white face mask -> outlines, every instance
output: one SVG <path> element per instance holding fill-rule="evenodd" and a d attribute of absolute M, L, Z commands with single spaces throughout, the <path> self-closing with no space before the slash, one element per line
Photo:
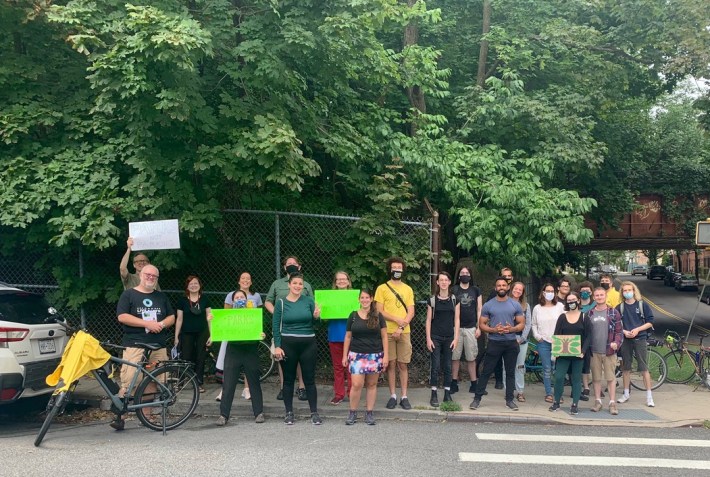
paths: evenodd
<path fill-rule="evenodd" d="M 552 292 L 545 292 L 544 295 L 545 299 L 549 301 L 552 301 L 554 297 L 554 293 Z"/>

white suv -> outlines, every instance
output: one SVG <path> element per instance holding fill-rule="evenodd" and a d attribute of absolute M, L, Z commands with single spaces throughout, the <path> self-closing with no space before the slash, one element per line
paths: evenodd
<path fill-rule="evenodd" d="M 30 397 L 51 392 L 53 388 L 47 386 L 45 379 L 58 365 L 68 338 L 63 328 L 58 323 L 46 323 L 46 319 L 57 312 L 49 307 L 42 295 L 31 293 L 12 287 L 0 282 L 0 405 L 9 403 L 21 398 Z"/>

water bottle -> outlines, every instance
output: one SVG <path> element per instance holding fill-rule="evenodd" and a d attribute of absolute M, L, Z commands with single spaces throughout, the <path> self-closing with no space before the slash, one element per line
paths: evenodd
<path fill-rule="evenodd" d="M 695 352 L 695 361 L 696 365 L 698 365 L 700 364 L 701 354 L 699 350 Z"/>

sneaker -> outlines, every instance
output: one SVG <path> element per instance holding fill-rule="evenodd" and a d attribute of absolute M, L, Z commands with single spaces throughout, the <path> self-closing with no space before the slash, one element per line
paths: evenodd
<path fill-rule="evenodd" d="M 506 402 L 506 407 L 507 407 L 511 410 L 515 411 L 519 410 L 519 408 L 516 403 L 512 400 Z"/>
<path fill-rule="evenodd" d="M 498 390 L 504 389 L 504 385 L 502 381 L 496 381 L 495 385 L 495 389 L 499 389 Z"/>
<path fill-rule="evenodd" d="M 609 406 L 609 411 L 611 415 L 618 415 L 619 413 L 616 403 L 611 403 Z"/>
<path fill-rule="evenodd" d="M 570 414 L 573 415 L 578 415 L 578 405 L 576 404 L 572 404 L 570 408 Z"/>
<path fill-rule="evenodd" d="M 343 402 L 344 399 L 341 397 L 336 396 L 328 403 L 331 405 L 338 405 Z"/>
<path fill-rule="evenodd" d="M 322 420 L 317 412 L 313 412 L 315 413 L 311 413 L 311 421 L 313 425 L 320 425 L 322 424 Z"/>
<path fill-rule="evenodd" d="M 589 401 L 589 391 L 590 390 L 585 390 L 580 394 L 580 398 L 578 398 L 582 401 Z M 586 391 L 586 395 L 585 392 L 585 391 Z"/>
<path fill-rule="evenodd" d="M 647 402 L 647 407 L 655 407 L 655 403 L 654 403 L 653 399 L 648 399 Z"/>
<path fill-rule="evenodd" d="M 376 425 L 376 421 L 375 420 L 373 411 L 366 411 L 365 422 L 368 425 Z"/>
<path fill-rule="evenodd" d="M 450 393 L 453 394 L 459 391 L 458 382 L 458 380 L 452 380 L 450 388 Z"/>
<path fill-rule="evenodd" d="M 346 419 L 345 424 L 348 425 L 353 425 L 355 424 L 357 419 L 357 415 L 356 411 L 349 411 L 348 417 Z"/>
<path fill-rule="evenodd" d="M 250 390 L 245 388 L 242 393 L 242 397 L 246 400 L 251 400 Z"/>
<path fill-rule="evenodd" d="M 433 390 L 431 391 L 430 404 L 433 407 L 439 407 L 438 397 L 437 395 L 437 391 Z"/>
<path fill-rule="evenodd" d="M 222 427 L 226 425 L 228 420 L 225 416 L 219 416 L 219 417 L 215 423 L 216 426 L 218 426 Z"/>
<path fill-rule="evenodd" d="M 276 397 L 277 400 L 283 400 L 283 389 L 280 389 L 279 392 Z"/>
<path fill-rule="evenodd" d="M 583 389 L 581 395 L 589 397 L 590 393 L 590 389 Z"/>
<path fill-rule="evenodd" d="M 118 416 L 114 420 L 109 423 L 110 427 L 117 431 L 121 431 L 124 430 L 125 426 L 125 420 Z"/>
<path fill-rule="evenodd" d="M 451 394 L 451 392 L 447 390 L 446 389 L 444 393 L 444 397 L 443 401 L 445 402 L 449 402 L 453 401 Z"/>
<path fill-rule="evenodd" d="M 555 412 L 560 408 L 560 404 L 556 402 L 550 406 L 548 410 L 551 412 Z"/>
<path fill-rule="evenodd" d="M 627 402 L 630 398 L 630 396 L 628 395 L 623 394 L 620 398 L 618 398 L 616 402 L 619 403 L 623 403 Z"/>
<path fill-rule="evenodd" d="M 265 422 L 265 417 L 263 413 L 259 413 L 255 418 L 255 423 L 259 424 Z"/>
<path fill-rule="evenodd" d="M 287 412 L 284 419 L 284 423 L 287 425 L 293 425 L 295 420 L 293 412 Z"/>
<path fill-rule="evenodd" d="M 479 407 L 481 402 L 480 399 L 475 399 L 474 397 L 474 399 L 469 406 L 469 409 L 475 410 Z"/>
<path fill-rule="evenodd" d="M 217 402 L 221 402 L 222 394 L 222 390 L 220 390 L 220 391 L 216 398 L 215 399 Z"/>
<path fill-rule="evenodd" d="M 408 400 L 409 399 L 405 397 L 400 400 L 400 407 L 401 407 L 406 410 L 411 410 L 412 407 Z"/>
<path fill-rule="evenodd" d="M 302 401 L 306 401 L 308 399 L 307 394 L 305 388 L 299 388 L 296 393 L 297 395 L 298 400 Z"/>
<path fill-rule="evenodd" d="M 396 407 L 397 403 L 397 402 L 396 398 L 392 397 L 391 396 L 386 405 L 387 410 L 388 409 L 393 409 Z"/>
<path fill-rule="evenodd" d="M 601 402 L 600 401 L 596 401 L 594 405 L 591 409 L 592 412 L 600 412 L 603 408 L 603 406 Z"/>

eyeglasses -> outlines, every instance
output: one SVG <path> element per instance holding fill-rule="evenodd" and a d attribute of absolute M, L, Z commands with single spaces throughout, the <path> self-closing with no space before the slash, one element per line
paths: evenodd
<path fill-rule="evenodd" d="M 503 278 L 507 279 L 511 279 L 513 278 L 512 275 L 504 275 Z"/>
<path fill-rule="evenodd" d="M 570 288 L 570 285 L 560 285 L 559 288 Z"/>
<path fill-rule="evenodd" d="M 150 279 L 153 280 L 158 278 L 160 276 L 158 275 L 146 273 L 143 273 L 143 275 L 146 279 Z"/>
<path fill-rule="evenodd" d="M 569 304 L 576 303 L 579 301 L 575 300 L 573 301 L 569 301 L 565 303 Z"/>

